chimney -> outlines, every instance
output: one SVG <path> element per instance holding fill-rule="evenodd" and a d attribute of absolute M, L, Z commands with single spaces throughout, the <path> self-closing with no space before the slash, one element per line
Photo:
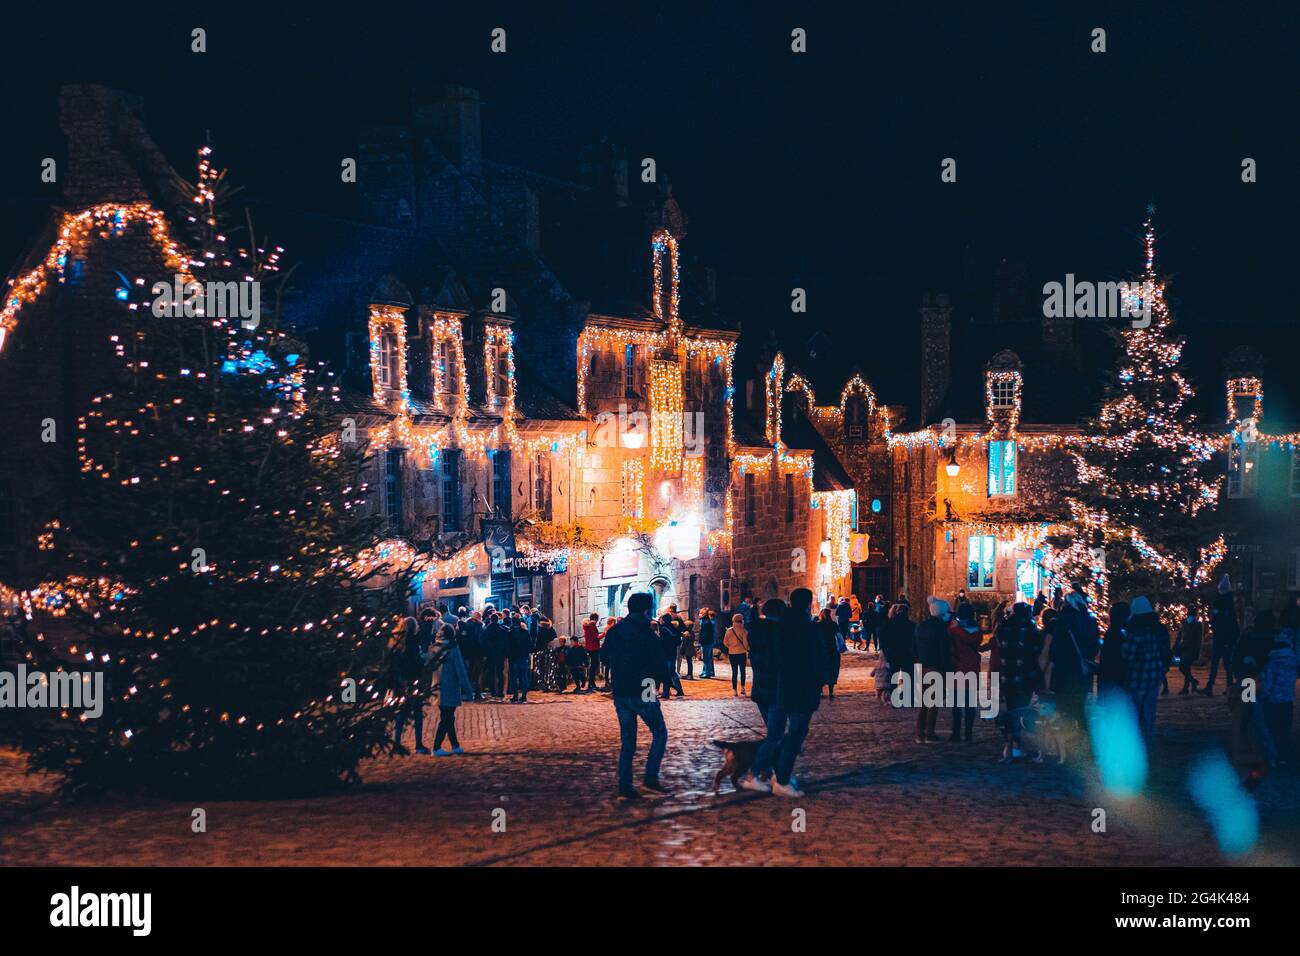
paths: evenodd
<path fill-rule="evenodd" d="M 948 390 L 951 374 L 950 358 L 951 338 L 951 308 L 948 295 L 944 293 L 924 293 L 921 308 L 921 374 L 920 425 L 928 424 L 937 412 Z"/>
<path fill-rule="evenodd" d="M 579 177 L 581 182 L 590 188 L 596 197 L 609 200 L 619 207 L 626 206 L 628 201 L 628 165 L 624 147 L 609 143 L 603 138 L 598 142 L 584 145 L 581 149 L 579 163 Z"/>
<path fill-rule="evenodd" d="M 98 203 L 149 201 L 150 197 L 141 174 L 142 154 L 148 157 L 147 166 L 166 166 L 142 125 L 143 102 L 140 98 L 101 86 L 86 84 L 70 84 L 62 88 L 60 98 L 60 125 L 67 141 L 67 159 L 60 173 L 65 205 L 78 210 Z"/>
<path fill-rule="evenodd" d="M 430 89 L 416 90 L 413 95 L 412 116 L 414 126 L 430 138 L 443 154 L 467 176 L 477 178 L 482 176 L 481 105 L 478 90 L 453 84 Z"/>

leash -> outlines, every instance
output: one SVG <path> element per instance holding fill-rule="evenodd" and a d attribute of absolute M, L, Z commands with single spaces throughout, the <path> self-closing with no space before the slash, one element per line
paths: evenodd
<path fill-rule="evenodd" d="M 737 724 L 739 726 L 750 731 L 750 732 L 760 734 L 760 736 L 766 737 L 767 733 L 765 729 L 761 731 L 756 730 L 751 726 L 724 712 L 723 711 L 723 716 Z"/>

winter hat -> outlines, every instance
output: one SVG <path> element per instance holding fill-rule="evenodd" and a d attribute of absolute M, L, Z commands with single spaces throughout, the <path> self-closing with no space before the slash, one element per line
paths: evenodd
<path fill-rule="evenodd" d="M 973 622 L 976 617 L 975 609 L 973 605 L 969 603 L 965 603 L 958 606 L 957 615 L 958 620 L 966 623 Z"/>
<path fill-rule="evenodd" d="M 935 596 L 932 595 L 927 597 L 926 602 L 931 616 L 940 618 L 945 621 L 949 619 L 950 615 L 950 607 L 947 602 Z"/>
<path fill-rule="evenodd" d="M 1230 593 L 1232 588 L 1229 575 L 1225 573 L 1218 584 L 1218 593 L 1223 594 Z"/>
<path fill-rule="evenodd" d="M 1138 596 L 1132 602 L 1130 608 L 1130 617 L 1136 617 L 1140 615 L 1153 613 L 1153 607 L 1149 599 L 1145 596 Z"/>

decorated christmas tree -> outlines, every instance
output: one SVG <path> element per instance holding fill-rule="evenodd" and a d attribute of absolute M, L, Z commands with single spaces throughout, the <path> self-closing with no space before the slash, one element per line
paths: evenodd
<path fill-rule="evenodd" d="M 251 796 L 312 791 L 354 778 L 359 761 L 387 745 L 386 725 L 398 705 L 382 681 L 386 647 L 410 589 L 409 568 L 375 544 L 378 530 L 364 507 L 362 445 L 350 440 L 329 371 L 309 363 L 270 309 L 228 310 L 229 304 L 265 298 L 278 270 L 279 251 L 256 247 L 233 249 L 220 213 L 228 190 L 203 149 L 197 182 L 188 186 L 188 239 L 171 238 L 157 213 L 146 214 L 165 267 L 202 284 L 170 302 L 164 285 L 177 285 L 173 274 L 125 277 L 112 327 L 87 334 L 106 334 L 118 356 L 110 387 L 79 412 L 76 435 L 79 468 L 60 514 L 45 526 L 32 579 L 10 585 L 23 590 L 36 617 L 27 637 L 28 667 L 104 675 L 105 701 L 97 719 L 74 710 L 25 716 L 11 726 L 35 767 L 61 773 L 70 789 L 105 787 L 156 792 Z M 215 310 L 208 283 L 230 281 L 242 287 Z M 47 638 L 38 623 L 57 615 Z"/>
<path fill-rule="evenodd" d="M 1127 600 L 1142 593 L 1162 607 L 1167 617 L 1178 618 L 1225 554 L 1224 540 L 1214 519 L 1221 480 L 1214 444 L 1201 432 L 1187 406 L 1195 391 L 1179 370 L 1184 342 L 1174 332 L 1163 281 L 1155 270 L 1155 235 L 1149 206 L 1143 237 L 1145 260 L 1141 280 L 1128 285 L 1126 326 L 1111 331 L 1119 350 L 1099 413 L 1086 424 L 1082 438 L 1069 446 L 1078 470 L 1078 494 L 1069 500 L 1072 519 L 1067 533 L 1054 540 L 1056 565 L 1075 586 L 1085 588 L 1101 612 L 1114 600 Z"/>

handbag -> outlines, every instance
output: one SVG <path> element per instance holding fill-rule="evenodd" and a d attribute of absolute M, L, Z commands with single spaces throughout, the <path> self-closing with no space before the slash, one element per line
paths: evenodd
<path fill-rule="evenodd" d="M 1099 665 L 1094 661 L 1083 657 L 1072 630 L 1067 625 L 1066 629 L 1070 636 L 1071 641 L 1080 662 L 1082 676 L 1087 680 L 1090 681 L 1096 676 L 1099 670 Z"/>

